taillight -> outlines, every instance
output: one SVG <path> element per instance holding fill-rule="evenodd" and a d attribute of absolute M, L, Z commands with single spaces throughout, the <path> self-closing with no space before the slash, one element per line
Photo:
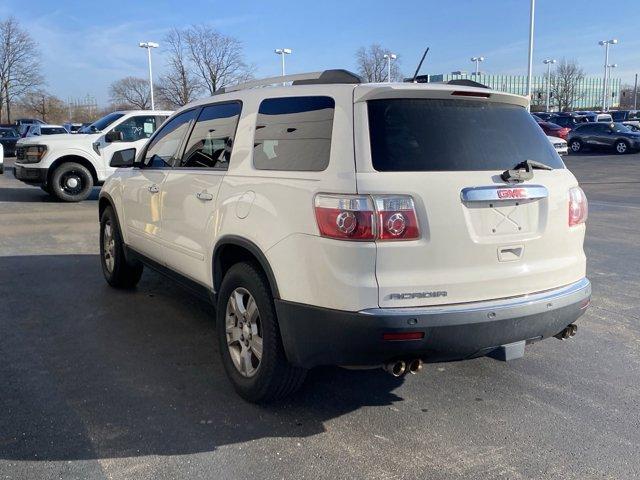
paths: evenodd
<path fill-rule="evenodd" d="M 320 234 L 325 237 L 337 239 L 363 241 L 381 240 L 385 241 L 419 239 L 420 233 L 412 197 L 405 195 L 360 195 L 318 194 L 315 198 L 315 212 Z"/>
<path fill-rule="evenodd" d="M 586 196 L 583 190 L 579 187 L 574 187 L 569 190 L 569 212 L 568 223 L 570 227 L 584 223 L 587 219 L 588 215 L 588 204 Z"/>
<path fill-rule="evenodd" d="M 322 236 L 336 239 L 357 240 L 375 240 L 375 214 L 372 200 L 369 196 L 349 195 L 323 195 L 315 196 L 315 210 L 318 226 Z"/>
<path fill-rule="evenodd" d="M 409 196 L 403 195 L 382 195 L 380 196 L 374 196 L 378 226 L 378 238 L 381 240 L 406 240 L 419 238 L 419 231 L 413 199 Z"/>

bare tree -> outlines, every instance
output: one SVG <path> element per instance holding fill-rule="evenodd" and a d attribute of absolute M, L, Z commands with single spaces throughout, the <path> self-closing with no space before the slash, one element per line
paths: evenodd
<path fill-rule="evenodd" d="M 168 48 L 168 53 L 167 72 L 159 80 L 157 88 L 160 101 L 170 108 L 177 108 L 183 106 L 197 98 L 203 89 L 203 81 L 195 75 L 193 71 L 193 66 L 190 62 L 188 48 L 185 38 L 185 32 L 174 28 L 164 39 L 164 43 Z"/>
<path fill-rule="evenodd" d="M 48 123 L 56 122 L 61 123 L 67 113 L 64 102 L 58 98 L 42 90 L 27 93 L 20 101 L 20 106 L 25 114 L 35 116 Z"/>
<path fill-rule="evenodd" d="M 561 59 L 555 72 L 551 77 L 551 85 L 552 99 L 558 106 L 558 111 L 567 111 L 572 109 L 578 100 L 584 96 L 584 92 L 580 88 L 580 83 L 585 79 L 585 73 L 575 60 L 571 60 Z"/>
<path fill-rule="evenodd" d="M 361 47 L 356 53 L 356 60 L 359 75 L 367 82 L 384 82 L 388 80 L 388 65 L 387 61 L 383 56 L 391 52 L 378 44 L 373 44 L 367 47 Z M 391 62 L 391 81 L 402 81 L 403 77 L 399 67 L 400 56 Z"/>
<path fill-rule="evenodd" d="M 111 102 L 124 108 L 132 108 L 145 110 L 150 108 L 150 92 L 148 80 L 129 76 L 112 83 L 110 87 L 110 100 Z"/>
<path fill-rule="evenodd" d="M 206 25 L 193 25 L 183 33 L 190 61 L 193 65 L 195 74 L 202 82 L 209 94 L 213 94 L 217 89 L 250 79 L 254 68 L 245 62 L 241 42 L 235 38 L 225 35 Z"/>
<path fill-rule="evenodd" d="M 4 106 L 7 121 L 11 122 L 11 107 L 14 101 L 42 84 L 42 77 L 40 73 L 39 55 L 36 43 L 26 31 L 21 29 L 16 19 L 11 17 L 0 23 L 0 117 Z"/>

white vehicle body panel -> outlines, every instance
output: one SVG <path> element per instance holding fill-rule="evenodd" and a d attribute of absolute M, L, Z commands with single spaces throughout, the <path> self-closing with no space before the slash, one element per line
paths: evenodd
<path fill-rule="evenodd" d="M 213 253 L 218 242 L 229 236 L 241 237 L 258 247 L 272 268 L 282 300 L 334 309 L 354 311 L 379 307 L 411 307 L 482 301 L 530 294 L 570 284 L 585 277 L 584 225 L 568 228 L 568 189 L 578 184 L 569 170 L 536 171 L 534 179 L 524 184 L 546 186 L 549 196 L 516 205 L 515 201 L 481 208 L 463 203 L 460 196 L 463 188 L 495 185 L 496 171 L 434 172 L 377 172 L 372 168 L 366 105 L 367 99 L 408 97 L 449 98 L 452 89 L 474 92 L 491 92 L 491 101 L 527 106 L 523 97 L 476 88 L 429 84 L 374 84 L 370 85 L 317 85 L 265 88 L 226 93 L 191 104 L 184 109 L 232 100 L 242 100 L 242 109 L 227 173 L 202 169 L 121 169 L 107 181 L 102 191 L 113 200 L 127 245 L 213 291 Z M 319 172 L 257 170 L 253 164 L 253 149 L 258 107 L 263 98 L 330 95 L 335 101 L 335 107 L 329 167 Z M 415 201 L 422 238 L 404 242 L 349 242 L 320 237 L 312 203 L 317 193 L 366 194 L 410 194 Z M 390 293 L 447 291 L 444 297 L 390 300 Z M 503 225 L 497 232 L 491 232 L 492 224 L 511 215 L 520 231 Z M 519 257 L 501 262 L 501 248 L 521 248 Z M 211 200 L 203 201 L 196 196 L 200 192 L 211 194 Z M 148 193 L 153 184 L 159 186 L 159 193 Z"/>

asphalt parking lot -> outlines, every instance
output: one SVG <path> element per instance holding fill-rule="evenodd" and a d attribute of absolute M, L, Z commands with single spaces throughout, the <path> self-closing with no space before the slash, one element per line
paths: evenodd
<path fill-rule="evenodd" d="M 321 368 L 312 372 L 302 390 L 284 403 L 261 408 L 244 402 L 234 393 L 219 362 L 211 308 L 162 277 L 147 270 L 136 292 L 110 290 L 102 279 L 98 257 L 97 191 L 82 204 L 61 204 L 48 199 L 41 190 L 16 182 L 8 168 L 0 178 L 0 478 L 67 479 L 221 479 L 225 478 L 510 479 L 639 479 L 640 473 L 640 154 L 617 156 L 596 154 L 564 157 L 590 198 L 587 241 L 588 271 L 594 290 L 592 306 L 579 322 L 578 336 L 567 342 L 551 340 L 528 346 L 525 357 L 507 364 L 488 359 L 426 366 L 421 375 L 396 379 L 382 372 Z"/>

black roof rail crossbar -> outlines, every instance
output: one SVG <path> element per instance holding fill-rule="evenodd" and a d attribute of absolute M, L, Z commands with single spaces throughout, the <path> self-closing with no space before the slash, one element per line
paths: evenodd
<path fill-rule="evenodd" d="M 362 83 L 362 78 L 350 71 L 339 69 L 327 70 L 320 72 L 315 72 L 272 77 L 256 80 L 252 80 L 235 85 L 218 89 L 214 95 L 253 88 L 284 84 L 290 82 L 294 85 L 329 84 L 357 84 Z"/>
<path fill-rule="evenodd" d="M 317 79 L 308 79 L 294 80 L 292 85 L 328 84 L 358 84 L 362 83 L 362 78 L 358 75 L 345 69 L 332 69 L 323 71 Z"/>

